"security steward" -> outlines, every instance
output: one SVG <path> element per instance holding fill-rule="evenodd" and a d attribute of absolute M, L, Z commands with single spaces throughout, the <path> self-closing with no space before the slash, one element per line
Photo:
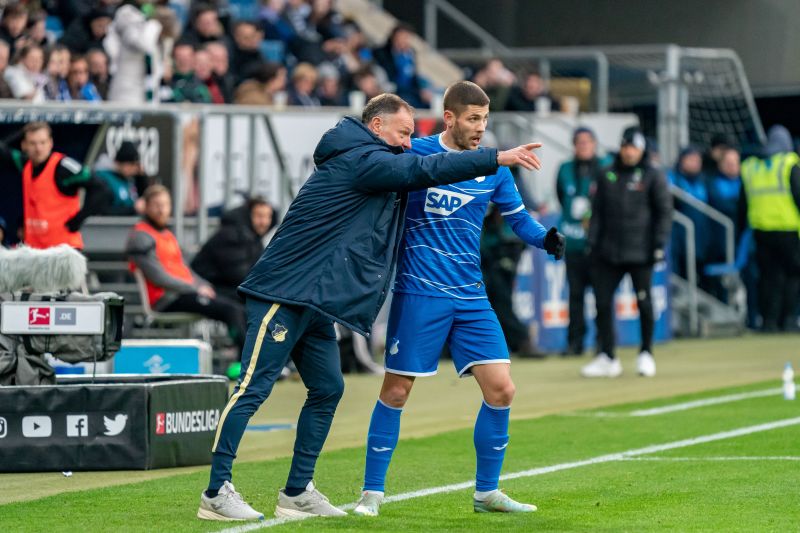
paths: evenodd
<path fill-rule="evenodd" d="M 78 162 L 62 153 L 53 151 L 52 129 L 46 122 L 32 122 L 25 125 L 22 131 L 21 151 L 10 149 L 4 145 L 0 146 L 0 151 L 22 174 L 24 241 L 29 247 L 42 249 L 62 244 L 67 244 L 79 250 L 85 246 L 79 230 L 82 224 L 91 215 L 100 213 L 110 197 L 107 188 Z M 79 195 L 81 188 L 86 191 L 83 207 Z"/>
<path fill-rule="evenodd" d="M 769 131 L 764 157 L 751 157 L 745 160 L 741 167 L 742 191 L 740 206 L 740 221 L 746 219 L 753 230 L 759 274 L 758 289 L 758 300 L 762 322 L 762 331 L 769 332 L 790 329 L 796 312 L 800 293 L 800 175 L 800 158 L 793 150 L 792 139 L 785 127 L 776 124 Z"/>
<path fill-rule="evenodd" d="M 573 134 L 574 158 L 561 164 L 557 176 L 556 190 L 558 199 L 562 209 L 560 231 L 566 236 L 566 252 L 565 259 L 566 273 L 569 289 L 569 322 L 567 336 L 567 347 L 563 355 L 583 355 L 586 330 L 584 311 L 585 292 L 591 285 L 591 263 L 586 252 L 586 232 L 591 214 L 590 203 L 590 195 L 594 186 L 595 178 L 603 168 L 611 163 L 610 157 L 601 159 L 597 156 L 597 140 L 594 131 L 586 127 L 578 127 Z"/>
<path fill-rule="evenodd" d="M 645 138 L 640 129 L 632 126 L 624 131 L 620 150 L 613 163 L 596 178 L 596 189 L 592 202 L 592 212 L 587 243 L 593 267 L 593 284 L 596 296 L 598 341 L 598 355 L 581 370 L 584 377 L 618 377 L 622 372 L 622 367 L 614 352 L 614 292 L 626 273 L 630 275 L 636 295 L 640 319 L 641 335 L 641 348 L 637 363 L 638 374 L 652 378 L 656 371 L 652 350 L 654 319 L 651 297 L 651 281 L 654 263 L 664 260 L 664 250 L 671 230 L 672 202 L 665 175 L 647 162 Z"/>

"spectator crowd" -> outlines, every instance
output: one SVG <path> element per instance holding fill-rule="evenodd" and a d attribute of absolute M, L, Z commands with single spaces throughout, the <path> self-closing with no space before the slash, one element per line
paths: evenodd
<path fill-rule="evenodd" d="M 345 18 L 335 9 L 333 0 L 257 0 L 236 3 L 236 10 L 224 0 L 200 2 L 185 0 L 46 0 L 41 2 L 23 1 L 11 3 L 3 8 L 0 23 L 0 98 L 13 98 L 38 103 L 46 101 L 108 101 L 135 104 L 146 102 L 186 102 L 216 104 L 323 106 L 348 106 L 351 92 L 363 93 L 365 101 L 382 92 L 395 92 L 416 107 L 428 107 L 433 94 L 427 81 L 418 74 L 410 27 L 400 23 L 385 42 L 372 47 L 356 22 Z"/>

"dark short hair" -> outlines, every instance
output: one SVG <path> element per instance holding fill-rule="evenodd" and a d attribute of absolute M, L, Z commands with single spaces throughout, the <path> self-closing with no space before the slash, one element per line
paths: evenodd
<path fill-rule="evenodd" d="M 573 133 L 572 139 L 572 143 L 575 144 L 579 135 L 584 134 L 588 134 L 592 140 L 596 141 L 596 136 L 593 130 L 586 126 L 582 126 L 575 129 Z"/>
<path fill-rule="evenodd" d="M 30 133 L 42 130 L 46 130 L 52 138 L 52 130 L 50 126 L 47 122 L 41 121 L 36 121 L 25 124 L 22 130 L 23 136 L 24 139 L 28 133 Z"/>
<path fill-rule="evenodd" d="M 248 211 L 252 212 L 253 209 L 259 206 L 267 206 L 271 208 L 273 207 L 271 205 L 264 197 L 256 195 L 258 196 L 252 196 L 247 199 L 247 205 Z"/>
<path fill-rule="evenodd" d="M 384 93 L 370 99 L 366 105 L 362 113 L 362 123 L 367 124 L 374 118 L 380 116 L 393 114 L 397 113 L 400 109 L 407 109 L 413 116 L 414 108 L 404 100 L 395 94 L 388 93 Z"/>
<path fill-rule="evenodd" d="M 484 91 L 475 83 L 468 81 L 458 81 L 447 88 L 444 94 L 444 100 L 443 102 L 444 110 L 452 111 L 456 116 L 460 115 L 469 105 L 482 106 L 489 106 L 490 100 Z"/>
<path fill-rule="evenodd" d="M 4 20 L 8 18 L 25 16 L 26 17 L 28 16 L 28 12 L 25 7 L 17 3 L 14 3 L 4 8 L 2 18 Z"/>
<path fill-rule="evenodd" d="M 164 194 L 170 195 L 169 190 L 163 185 L 159 184 L 149 185 L 142 195 L 142 197 L 147 205 L 154 197 Z"/>

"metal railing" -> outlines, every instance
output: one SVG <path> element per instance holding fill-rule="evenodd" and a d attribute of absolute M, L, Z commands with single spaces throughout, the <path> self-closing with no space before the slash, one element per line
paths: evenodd
<path fill-rule="evenodd" d="M 509 49 L 491 34 L 452 4 L 445 0 L 426 0 L 424 7 L 424 36 L 427 43 L 434 48 L 438 48 L 438 16 L 440 11 L 457 24 L 466 32 L 474 37 L 482 43 L 484 49 L 501 53 Z"/>
<path fill-rule="evenodd" d="M 692 335 L 698 335 L 700 330 L 699 323 L 699 310 L 696 263 L 695 232 L 695 226 L 692 220 L 685 215 L 677 211 L 673 211 L 673 222 L 685 227 L 686 243 L 687 295 L 688 301 L 689 328 Z"/>
<path fill-rule="evenodd" d="M 731 266 L 735 261 L 735 226 L 733 221 L 726 215 L 702 201 L 697 199 L 675 185 L 670 185 L 670 191 L 672 196 L 687 204 L 709 218 L 723 226 L 725 233 L 725 262 Z"/>

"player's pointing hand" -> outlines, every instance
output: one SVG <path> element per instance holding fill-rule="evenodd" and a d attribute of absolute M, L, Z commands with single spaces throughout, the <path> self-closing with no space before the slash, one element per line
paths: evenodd
<path fill-rule="evenodd" d="M 498 152 L 497 163 L 502 166 L 521 166 L 526 169 L 531 170 L 539 170 L 541 167 L 541 162 L 537 155 L 532 151 L 539 148 L 543 145 L 538 143 L 530 143 L 513 148 L 509 150 Z"/>

